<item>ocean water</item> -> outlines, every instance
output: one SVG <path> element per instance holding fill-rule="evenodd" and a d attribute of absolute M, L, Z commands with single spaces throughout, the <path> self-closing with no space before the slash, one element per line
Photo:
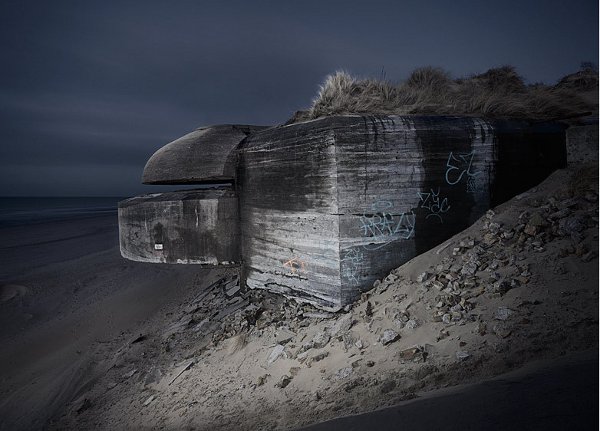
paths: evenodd
<path fill-rule="evenodd" d="M 118 202 L 125 197 L 0 197 L 0 227 L 16 226 L 43 223 L 53 221 L 77 219 L 105 215 L 117 214 Z"/>

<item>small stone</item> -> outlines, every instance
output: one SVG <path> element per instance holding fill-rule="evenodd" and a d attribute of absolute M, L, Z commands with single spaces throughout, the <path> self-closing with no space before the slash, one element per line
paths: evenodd
<path fill-rule="evenodd" d="M 316 349 L 325 347 L 329 342 L 331 338 L 329 334 L 323 331 L 316 334 L 313 338 L 311 342 L 312 346 L 312 348 L 316 348 Z"/>
<path fill-rule="evenodd" d="M 447 313 L 442 316 L 442 322 L 446 324 L 450 324 L 451 323 L 452 315 Z"/>
<path fill-rule="evenodd" d="M 496 234 L 500 231 L 501 226 L 499 223 L 491 222 L 490 224 L 489 222 L 488 228 L 491 233 Z"/>
<path fill-rule="evenodd" d="M 421 283 L 428 280 L 430 276 L 431 275 L 427 272 L 423 272 L 417 277 L 416 281 L 420 283 Z"/>
<path fill-rule="evenodd" d="M 418 347 L 417 346 L 403 350 L 398 353 L 399 358 L 403 360 L 412 361 L 416 359 L 422 359 L 422 350 Z"/>
<path fill-rule="evenodd" d="M 477 264 L 473 262 L 469 262 L 462 266 L 461 273 L 463 275 L 474 275 L 477 271 Z"/>
<path fill-rule="evenodd" d="M 350 314 L 346 314 L 336 321 L 336 322 L 333 326 L 330 331 L 331 336 L 334 337 L 342 333 L 349 331 L 353 324 L 353 316 Z"/>
<path fill-rule="evenodd" d="M 265 374 L 263 375 L 258 377 L 257 382 L 257 386 L 261 386 L 265 384 L 267 380 L 270 376 L 270 374 Z"/>
<path fill-rule="evenodd" d="M 311 358 L 313 362 L 318 362 L 324 359 L 329 356 L 329 352 L 322 352 L 312 357 Z"/>
<path fill-rule="evenodd" d="M 149 405 L 155 398 L 155 395 L 152 395 L 146 399 L 143 404 L 144 407 Z"/>
<path fill-rule="evenodd" d="M 411 330 L 417 328 L 419 325 L 416 319 L 411 319 L 406 322 L 405 327 L 406 329 L 410 329 Z"/>
<path fill-rule="evenodd" d="M 530 218 L 529 217 L 528 225 L 538 228 L 542 227 L 547 226 L 547 223 L 545 219 L 537 212 L 532 214 Z"/>
<path fill-rule="evenodd" d="M 482 336 L 486 334 L 487 330 L 487 324 L 484 322 L 479 322 L 477 326 L 477 333 Z"/>
<path fill-rule="evenodd" d="M 371 360 L 368 361 L 364 364 L 368 367 L 373 367 L 375 364 L 375 362 Z"/>
<path fill-rule="evenodd" d="M 132 377 L 137 371 L 137 369 L 134 369 L 130 371 L 129 372 L 122 375 L 123 378 L 128 379 Z"/>
<path fill-rule="evenodd" d="M 497 320 L 506 321 L 513 313 L 513 311 L 507 307 L 501 306 L 496 311 L 493 317 Z"/>
<path fill-rule="evenodd" d="M 490 220 L 495 216 L 495 212 L 493 210 L 489 209 L 486 213 L 486 218 Z"/>
<path fill-rule="evenodd" d="M 488 233 L 486 234 L 485 234 L 483 238 L 483 242 L 488 245 L 492 245 L 498 241 L 498 239 L 494 234 Z"/>
<path fill-rule="evenodd" d="M 384 345 L 387 345 L 393 342 L 394 342 L 400 338 L 400 335 L 395 331 L 390 329 L 386 329 L 380 338 L 380 342 Z"/>
<path fill-rule="evenodd" d="M 530 236 L 534 236 L 537 234 L 538 230 L 538 228 L 529 224 L 527 224 L 524 229 L 524 233 Z"/>
<path fill-rule="evenodd" d="M 494 333 L 498 336 L 502 338 L 506 338 L 511 335 L 512 331 L 506 325 L 502 323 L 498 323 L 492 328 Z"/>
<path fill-rule="evenodd" d="M 439 333 L 437 337 L 436 336 L 437 341 L 440 341 L 450 336 L 449 332 L 443 329 L 439 331 Z"/>
<path fill-rule="evenodd" d="M 353 368 L 351 367 L 345 367 L 343 368 L 338 370 L 335 374 L 335 378 L 338 380 L 344 379 L 351 375 L 353 371 Z"/>
<path fill-rule="evenodd" d="M 275 342 L 279 344 L 283 345 L 287 343 L 293 339 L 296 335 L 296 334 L 292 332 L 285 329 L 278 329 L 277 333 L 275 337 Z"/>
<path fill-rule="evenodd" d="M 292 377 L 287 375 L 283 375 L 279 381 L 274 386 L 282 389 L 288 386 L 291 381 L 292 381 Z"/>
<path fill-rule="evenodd" d="M 279 344 L 274 347 L 267 360 L 267 364 L 270 365 L 274 362 L 280 357 L 282 356 L 286 356 L 285 352 L 285 348 L 283 345 Z"/>
<path fill-rule="evenodd" d="M 468 352 L 464 351 L 457 351 L 456 354 L 456 358 L 460 361 L 464 361 L 470 357 L 471 356 Z"/>

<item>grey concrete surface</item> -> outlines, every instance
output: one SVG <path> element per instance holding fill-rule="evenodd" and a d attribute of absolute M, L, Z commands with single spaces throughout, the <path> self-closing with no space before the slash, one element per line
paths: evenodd
<path fill-rule="evenodd" d="M 146 184 L 185 184 L 207 182 L 227 182 L 234 179 L 237 155 L 234 150 L 250 133 L 264 129 L 266 126 L 234 125 L 216 125 L 218 126 L 202 127 L 164 146 L 154 153 L 148 161 L 143 171 L 142 182 Z"/>
<path fill-rule="evenodd" d="M 119 234 L 121 254 L 128 259 L 141 262 L 202 264 L 209 265 L 230 265 L 237 264 L 241 261 L 238 207 L 238 201 L 234 191 L 225 189 L 202 189 L 146 195 L 132 198 L 119 203 Z"/>
<path fill-rule="evenodd" d="M 252 134 L 241 146 L 237 181 L 242 228 L 244 271 L 247 284 L 253 288 L 264 288 L 296 297 L 324 308 L 337 309 L 351 302 L 374 282 L 405 262 L 466 228 L 490 208 L 539 183 L 554 170 L 566 165 L 564 126 L 554 123 L 532 123 L 527 121 L 487 120 L 465 117 L 427 116 L 382 116 L 348 115 L 326 118 L 274 128 Z"/>

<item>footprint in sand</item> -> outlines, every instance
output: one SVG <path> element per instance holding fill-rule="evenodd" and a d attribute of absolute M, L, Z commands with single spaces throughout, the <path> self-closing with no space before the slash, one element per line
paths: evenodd
<path fill-rule="evenodd" d="M 27 287 L 20 285 L 12 284 L 0 285 L 0 303 L 4 303 L 16 298 L 26 295 L 28 291 Z"/>

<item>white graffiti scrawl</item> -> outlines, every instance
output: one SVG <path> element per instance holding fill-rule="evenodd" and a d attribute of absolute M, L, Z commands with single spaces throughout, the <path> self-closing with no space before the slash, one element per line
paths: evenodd
<path fill-rule="evenodd" d="M 476 180 L 479 175 L 483 174 L 483 172 L 473 170 L 472 164 L 475 153 L 474 151 L 466 154 L 457 153 L 455 154 L 451 151 L 448 158 L 446 166 L 447 167 L 445 175 L 446 182 L 450 185 L 454 185 L 460 182 L 466 173 L 467 188 L 467 192 L 476 192 L 479 188 Z"/>
<path fill-rule="evenodd" d="M 362 252 L 358 250 L 353 248 L 345 252 L 344 256 L 340 262 L 343 262 L 342 269 L 342 276 L 346 277 L 347 281 L 353 285 L 358 285 L 359 281 L 360 271 L 364 256 Z"/>
<path fill-rule="evenodd" d="M 437 217 L 442 224 L 443 220 L 442 214 L 446 213 L 450 208 L 447 198 L 440 199 L 440 189 L 438 186 L 437 192 L 430 188 L 430 192 L 417 192 L 418 197 L 420 198 L 420 202 L 419 207 L 426 209 L 429 211 L 425 218 L 427 219 L 431 217 Z"/>
<path fill-rule="evenodd" d="M 363 236 L 372 238 L 374 243 L 364 246 L 365 249 L 378 249 L 398 239 L 409 239 L 414 235 L 415 221 L 416 217 L 415 212 L 395 214 L 392 213 L 392 203 L 388 201 L 378 201 L 373 204 L 371 208 L 373 212 L 370 214 L 364 214 L 360 218 L 360 229 Z"/>

